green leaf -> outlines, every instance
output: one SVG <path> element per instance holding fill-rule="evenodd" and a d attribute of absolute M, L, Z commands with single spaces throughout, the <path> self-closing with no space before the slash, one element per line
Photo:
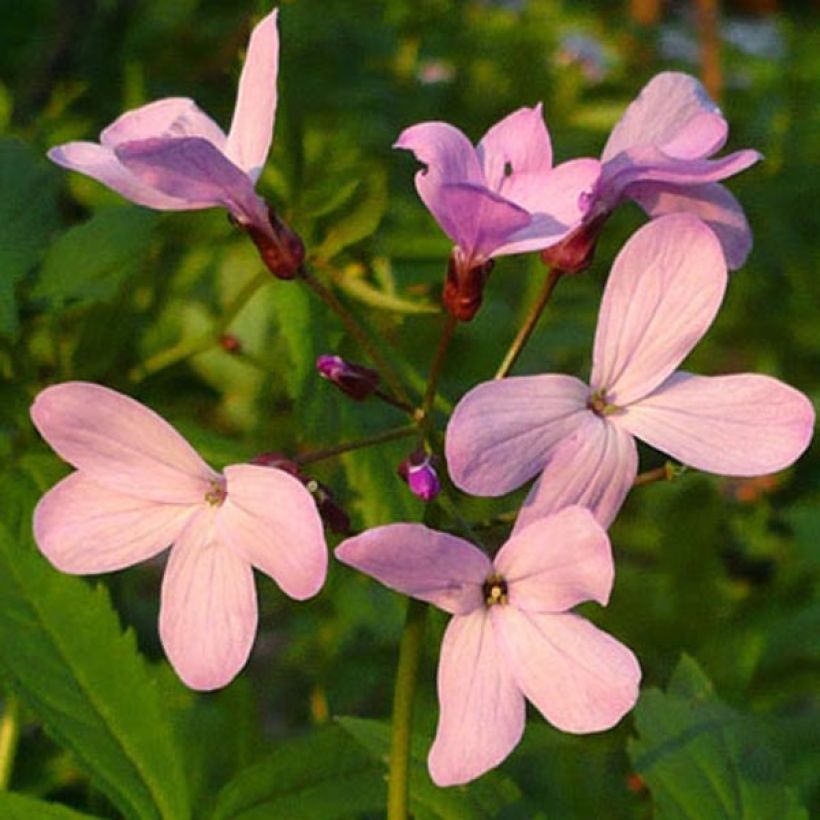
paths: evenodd
<path fill-rule="evenodd" d="M 429 777 L 426 764 L 426 756 L 431 740 L 414 734 L 411 747 L 410 798 L 414 816 L 418 818 L 434 818 L 438 820 L 468 820 L 497 817 L 503 807 L 515 803 L 521 796 L 516 785 L 496 772 L 491 772 L 467 786 L 443 789 L 436 786 Z M 336 722 L 346 731 L 386 769 L 390 745 L 390 728 L 388 724 L 374 720 L 349 717 L 339 717 Z"/>
<path fill-rule="evenodd" d="M 322 242 L 314 252 L 317 257 L 328 260 L 332 259 L 347 247 L 369 236 L 375 232 L 386 210 L 387 204 L 387 181 L 385 171 L 378 166 L 366 174 L 353 204 L 347 206 L 343 217 L 332 224 Z"/>
<path fill-rule="evenodd" d="M 808 814 L 782 779 L 782 764 L 751 719 L 736 712 L 718 699 L 711 684 L 693 659 L 684 656 L 673 675 L 666 693 L 651 689 L 644 692 L 635 711 L 638 739 L 630 742 L 629 752 L 635 768 L 650 788 L 658 820 L 768 820 L 776 816 L 779 820 L 808 820 Z"/>
<path fill-rule="evenodd" d="M 48 244 L 52 230 L 58 225 L 56 176 L 53 170 L 27 146 L 15 139 L 0 140 L 0 188 L 2 195 L 0 202 L 0 333 L 14 336 L 19 328 L 15 286 L 39 259 Z"/>
<path fill-rule="evenodd" d="M 3 525 L 0 530 L 0 663 L 11 684 L 57 742 L 71 750 L 96 783 L 127 818 L 176 820 L 189 817 L 187 790 L 180 755 L 174 743 L 152 678 L 136 647 L 133 633 L 123 633 L 104 586 L 92 587 L 80 579 L 58 573 L 38 554 L 32 544 L 15 542 Z"/>
<path fill-rule="evenodd" d="M 281 817 L 290 820 L 329 820 L 358 817 L 361 812 L 380 813 L 384 811 L 386 790 L 382 766 L 371 758 L 347 733 L 337 726 L 325 726 L 302 737 L 280 743 L 272 756 L 242 772 L 224 788 L 218 797 L 213 815 L 214 820 L 264 820 Z"/>
<path fill-rule="evenodd" d="M 157 215 L 145 209 L 127 206 L 100 209 L 87 222 L 69 229 L 52 244 L 45 259 L 32 296 L 47 300 L 55 309 L 67 302 L 92 303 L 111 299 L 123 283 L 134 274 L 141 262 L 146 259 L 146 250 L 158 219 Z"/>
<path fill-rule="evenodd" d="M 0 816 L 5 820 L 96 820 L 92 815 L 81 813 L 55 803 L 48 802 L 24 795 L 10 792 L 0 792 Z"/>
<path fill-rule="evenodd" d="M 427 301 L 411 300 L 398 295 L 395 291 L 387 288 L 380 289 L 367 280 L 365 270 L 359 264 L 352 264 L 345 269 L 339 279 L 339 286 L 349 295 L 368 306 L 401 314 L 415 315 L 422 314 L 437 314 L 441 312 L 440 305 Z"/>

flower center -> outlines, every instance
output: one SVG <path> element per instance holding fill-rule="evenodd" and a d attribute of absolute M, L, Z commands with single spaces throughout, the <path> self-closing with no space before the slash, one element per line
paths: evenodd
<path fill-rule="evenodd" d="M 220 506 L 224 501 L 227 496 L 227 491 L 223 480 L 211 479 L 209 489 L 205 494 L 204 499 L 210 506 Z"/>
<path fill-rule="evenodd" d="M 611 403 L 604 388 L 592 392 L 588 401 L 587 407 L 598 416 L 603 417 L 618 412 L 621 408 Z"/>
<path fill-rule="evenodd" d="M 485 604 L 489 607 L 498 604 L 504 605 L 508 603 L 508 589 L 507 584 L 503 577 L 497 574 L 492 574 L 485 581 L 482 588 Z"/>

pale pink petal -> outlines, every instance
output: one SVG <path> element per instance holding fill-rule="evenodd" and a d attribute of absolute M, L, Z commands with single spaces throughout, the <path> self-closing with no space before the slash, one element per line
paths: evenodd
<path fill-rule="evenodd" d="M 430 602 L 452 614 L 465 614 L 483 606 L 482 585 L 493 569 L 489 559 L 473 545 L 457 537 L 430 529 L 420 524 L 399 523 L 370 529 L 362 534 L 346 540 L 337 548 L 335 554 L 338 560 L 376 579 L 390 588 L 407 595 Z"/>
<path fill-rule="evenodd" d="M 427 169 L 418 173 L 416 180 L 432 174 L 438 184 L 459 183 L 464 182 L 482 186 L 486 184 L 480 162 L 476 150 L 464 134 L 453 126 L 443 122 L 426 122 L 409 127 L 402 132 L 393 147 L 413 152 L 417 160 L 427 166 Z"/>
<path fill-rule="evenodd" d="M 272 138 L 277 100 L 277 84 L 279 45 L 277 26 L 278 9 L 275 9 L 256 26 L 251 35 L 245 60 L 239 82 L 235 108 L 225 150 L 226 156 L 247 173 L 254 183 L 258 178 L 268 154 Z"/>
<path fill-rule="evenodd" d="M 155 189 L 137 178 L 121 164 L 111 148 L 88 142 L 70 142 L 50 149 L 47 154 L 50 160 L 63 167 L 86 175 L 98 181 L 130 201 L 143 206 L 159 210 L 188 210 L 206 206 L 197 206 L 186 200 L 172 197 Z"/>
<path fill-rule="evenodd" d="M 622 407 L 649 393 L 675 369 L 700 339 L 711 324 L 722 301 L 727 281 L 726 263 L 719 243 L 713 232 L 697 218 L 688 214 L 672 214 L 650 222 L 633 235 L 616 258 L 603 296 L 595 338 L 591 384 L 594 390 L 604 390 L 609 403 Z"/>
<path fill-rule="evenodd" d="M 189 505 L 159 503 L 124 494 L 97 483 L 80 472 L 74 472 L 59 482 L 41 498 L 34 511 L 33 526 L 35 540 L 39 548 L 57 569 L 71 574 L 95 574 L 114 571 L 151 558 L 173 543 L 196 508 Z"/>
<path fill-rule="evenodd" d="M 112 149 L 122 142 L 163 137 L 200 137 L 207 140 L 220 150 L 225 147 L 226 137 L 221 128 L 189 98 L 165 98 L 150 103 L 123 114 L 100 133 L 100 144 Z"/>
<path fill-rule="evenodd" d="M 485 607 L 465 616 L 454 616 L 447 628 L 442 643 L 438 671 L 439 720 L 436 735 L 428 757 L 428 766 L 432 780 L 440 787 L 465 783 L 478 777 L 502 762 L 520 741 L 525 725 L 525 701 L 513 678 L 512 670 L 499 651 L 492 624 Z"/>
<path fill-rule="evenodd" d="M 788 467 L 803 453 L 812 438 L 815 415 L 811 402 L 803 394 L 780 381 L 767 376 L 752 374 L 707 377 L 678 372 L 651 394 L 629 408 L 615 420 L 617 424 L 661 451 L 692 467 L 721 475 L 753 476 L 771 473 Z"/>
<path fill-rule="evenodd" d="M 570 506 L 537 521 L 518 531 L 505 543 L 494 560 L 494 567 L 507 583 L 509 605 L 528 611 L 547 612 L 562 612 L 589 600 L 595 600 L 604 606 L 608 601 L 614 579 L 614 568 L 609 540 L 604 530 L 588 510 L 578 506 Z"/>
<path fill-rule="evenodd" d="M 520 188 L 523 193 L 530 188 L 542 185 L 552 166 L 552 151 L 550 139 L 543 117 L 542 103 L 532 108 L 521 108 L 506 117 L 490 128 L 476 147 L 483 169 L 486 185 L 490 190 L 522 206 L 527 207 L 512 192 Z"/>
<path fill-rule="evenodd" d="M 529 225 L 511 235 L 505 243 L 494 251 L 494 256 L 498 256 L 536 251 L 557 243 L 578 226 L 586 213 L 601 170 L 598 160 L 583 158 L 564 163 L 552 169 L 537 184 L 525 189 L 526 178 L 517 179 L 508 192 L 509 198 L 532 213 L 532 221 Z"/>
<path fill-rule="evenodd" d="M 162 643 L 169 660 L 180 677 L 189 687 L 199 690 L 210 690 L 226 686 L 246 664 L 255 637 L 257 622 L 257 602 L 251 565 L 213 537 L 215 508 L 200 512 L 191 520 L 171 551 L 162 584 L 159 627 Z"/>
<path fill-rule="evenodd" d="M 510 378 L 482 383 L 468 392 L 458 403 L 450 419 L 446 432 L 445 449 L 449 473 L 453 481 L 460 489 L 475 495 L 493 496 L 505 494 L 530 479 L 541 470 L 558 444 L 577 429 L 589 413 L 587 406 L 590 389 L 578 379 L 561 375 L 542 375 Z"/>
<path fill-rule="evenodd" d="M 258 225 L 264 230 L 269 224 L 267 208 L 255 191 L 251 179 L 209 142 L 200 138 L 182 138 L 178 139 L 150 139 L 120 144 L 116 149 L 116 156 L 127 169 L 145 183 L 171 196 L 189 201 L 197 206 L 224 206 L 242 224 Z"/>
<path fill-rule="evenodd" d="M 227 496 L 216 517 L 217 539 L 246 561 L 272 577 L 287 595 L 298 600 L 309 598 L 318 592 L 325 580 L 328 556 L 321 519 L 312 496 L 299 480 L 279 469 L 252 465 L 235 465 L 224 468 Z"/>
<path fill-rule="evenodd" d="M 431 209 L 445 232 L 464 253 L 467 258 L 477 261 L 487 259 L 514 234 L 530 224 L 532 218 L 526 211 L 483 188 L 467 184 L 447 184 L 430 191 L 426 201 L 435 202 L 436 210 Z M 554 230 L 561 230 L 559 225 Z"/>
<path fill-rule="evenodd" d="M 495 605 L 490 610 L 493 627 L 501 649 L 502 661 L 508 666 L 521 690 L 549 722 L 562 731 L 577 733 L 598 732 L 614 726 L 634 705 L 639 694 L 640 668 L 634 654 L 625 646 L 584 619 L 572 613 L 547 613 L 525 612 L 511 605 Z"/>
<path fill-rule="evenodd" d="M 684 187 L 678 187 L 664 184 L 646 183 L 630 187 L 629 196 L 640 204 L 650 217 L 656 218 L 670 213 L 687 212 L 696 215 L 714 231 L 721 243 L 729 269 L 734 270 L 743 266 L 752 246 L 752 234 L 742 208 L 736 199 L 723 185 L 716 183 Z"/>
<path fill-rule="evenodd" d="M 61 458 L 86 473 L 89 478 L 113 490 L 146 500 L 177 504 L 201 503 L 219 477 L 199 456 L 175 429 L 150 409 L 123 394 L 95 384 L 80 382 L 68 382 L 46 388 L 37 395 L 31 409 L 31 417 L 39 432 Z"/>
<path fill-rule="evenodd" d="M 655 76 L 642 90 L 613 129 L 602 154 L 602 160 L 606 162 L 624 151 L 644 145 L 668 146 L 670 153 L 683 158 L 705 157 L 720 149 L 725 142 L 727 129 L 718 107 L 710 98 L 701 83 L 691 76 L 675 72 L 664 72 Z"/>
<path fill-rule="evenodd" d="M 589 509 L 604 528 L 608 528 L 615 518 L 631 488 L 638 470 L 638 452 L 632 436 L 590 412 L 576 433 L 557 447 L 542 473 L 532 487 L 518 515 L 513 532 L 517 534 L 532 523 L 569 505 L 580 505 Z"/>

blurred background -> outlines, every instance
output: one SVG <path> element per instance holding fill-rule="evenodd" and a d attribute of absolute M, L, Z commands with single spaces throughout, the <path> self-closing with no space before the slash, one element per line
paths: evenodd
<path fill-rule="evenodd" d="M 422 120 L 446 120 L 477 141 L 490 125 L 520 106 L 542 101 L 557 160 L 599 155 L 613 124 L 646 82 L 660 70 L 682 70 L 701 77 L 730 123 L 728 149 L 757 148 L 766 159 L 727 184 L 745 207 L 756 241 L 749 262 L 732 276 L 724 309 L 686 366 L 703 373 L 768 372 L 820 399 L 820 176 L 820 4 L 779 0 L 571 2 L 555 0 L 295 0 L 280 4 L 279 106 L 272 155 L 258 188 L 303 236 L 314 268 L 392 348 L 387 352 L 411 387 L 422 389 L 441 324 L 439 294 L 450 246 L 414 193 L 414 158 L 390 148 L 402 128 Z M 92 139 L 121 112 L 163 96 L 189 96 L 227 128 L 248 33 L 269 4 L 210 0 L 1 0 L 0 5 L 0 492 L 3 521 L 26 538 L 31 505 L 66 469 L 38 438 L 26 415 L 31 399 L 45 384 L 68 379 L 94 380 L 136 396 L 169 418 L 216 468 L 266 451 L 305 452 L 399 425 L 402 415 L 388 407 L 355 404 L 315 377 L 315 355 L 331 351 L 362 361 L 362 353 L 310 294 L 281 280 L 247 291 L 261 269 L 253 248 L 218 211 L 162 215 L 133 207 L 91 180 L 49 165 L 46 148 L 69 140 Z M 486 813 L 434 813 L 419 816 L 552 817 L 803 817 L 820 807 L 820 461 L 816 444 L 792 470 L 761 479 L 729 480 L 693 473 L 635 490 L 611 532 L 619 570 L 611 605 L 583 612 L 632 647 L 641 659 L 647 689 L 634 716 L 603 736 L 563 736 L 534 715 L 522 745 L 473 799 Z M 207 806 L 238 771 L 340 715 L 387 718 L 404 601 L 349 570 L 334 565 L 324 594 L 298 607 L 260 578 L 261 625 L 250 666 L 228 689 L 205 697 L 186 692 L 163 663 L 156 630 L 160 562 L 105 577 L 123 625 L 135 629 L 183 742 L 197 806 Z M 610 220 L 590 271 L 562 281 L 515 373 L 566 372 L 586 378 L 599 299 L 611 260 L 644 216 L 630 204 Z M 459 329 L 441 385 L 441 418 L 470 386 L 492 375 L 544 277 L 537 257 L 500 260 L 477 319 Z M 395 466 L 413 447 L 407 440 L 316 464 L 315 475 L 332 489 L 358 529 L 395 520 L 420 520 L 422 505 L 395 476 Z M 24 710 L 11 786 L 106 816 L 118 816 L 71 755 L 44 730 L 36 713 Z M 432 615 L 417 714 L 422 754 L 435 726 L 435 662 L 445 618 Z M 480 522 L 516 508 L 520 495 L 500 500 L 462 499 L 462 512 Z M 379 816 L 380 774 L 369 802 L 360 816 Z M 641 469 L 663 465 L 663 456 L 645 449 Z M 487 539 L 500 544 L 507 530 L 487 525 Z"/>

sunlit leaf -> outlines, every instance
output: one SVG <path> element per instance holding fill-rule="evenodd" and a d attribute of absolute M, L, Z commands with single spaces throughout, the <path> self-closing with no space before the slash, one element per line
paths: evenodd
<path fill-rule="evenodd" d="M 6 820 L 97 820 L 92 815 L 81 813 L 58 804 L 11 792 L 0 792 L 0 816 Z"/>

